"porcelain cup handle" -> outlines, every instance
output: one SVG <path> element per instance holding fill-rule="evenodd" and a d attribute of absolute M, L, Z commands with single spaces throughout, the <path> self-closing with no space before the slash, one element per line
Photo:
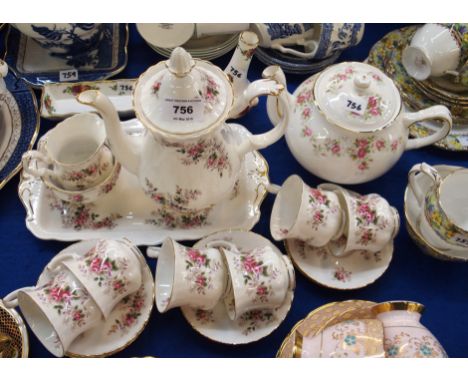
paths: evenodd
<path fill-rule="evenodd" d="M 207 248 L 226 248 L 231 251 L 234 252 L 240 252 L 236 245 L 230 242 L 223 240 L 215 240 L 208 242 L 206 245 Z"/>
<path fill-rule="evenodd" d="M 47 168 L 37 168 L 37 163 L 41 162 L 46 165 L 52 164 L 51 160 L 44 154 L 38 151 L 34 150 L 30 150 L 22 156 L 22 160 L 23 170 L 26 174 L 41 178 L 46 176 L 50 177 L 54 175 L 54 171 Z M 36 168 L 31 166 L 31 160 L 36 160 Z"/>
<path fill-rule="evenodd" d="M 56 269 L 63 261 L 71 259 L 76 255 L 75 253 L 67 252 L 65 253 L 60 253 L 53 258 L 46 268 L 49 271 L 55 271 Z"/>
<path fill-rule="evenodd" d="M 157 259 L 160 253 L 161 249 L 161 247 L 155 246 L 148 246 L 147 249 L 146 253 L 147 257 Z"/>
<path fill-rule="evenodd" d="M 418 173 L 422 173 L 429 177 L 434 184 L 440 184 L 441 178 L 437 171 L 432 167 L 426 163 L 420 163 L 422 164 L 417 164 L 413 166 L 409 172 L 408 177 L 410 189 L 412 190 L 418 202 L 422 205 L 424 202 L 425 195 L 418 184 L 415 180 L 415 178 Z"/>
<path fill-rule="evenodd" d="M 252 88 L 252 96 L 266 95 L 277 97 L 280 108 L 283 112 L 281 118 L 274 128 L 263 134 L 252 135 L 248 136 L 238 148 L 238 152 L 241 158 L 249 152 L 265 148 L 282 138 L 286 131 L 289 121 L 289 96 L 284 86 L 273 79 L 263 79 L 252 82 L 246 90 L 247 92 Z"/>
<path fill-rule="evenodd" d="M 31 287 L 25 287 L 17 289 L 10 293 L 2 299 L 3 305 L 4 303 L 5 307 L 9 309 L 18 307 L 18 293 L 21 291 L 30 291 L 36 288 L 34 287 L 29 286 Z"/>
<path fill-rule="evenodd" d="M 442 121 L 442 127 L 432 134 L 426 137 L 408 139 L 405 150 L 417 149 L 418 148 L 436 143 L 446 137 L 449 133 L 452 127 L 452 119 L 450 111 L 445 106 L 437 105 L 412 113 L 405 113 L 403 117 L 403 123 L 406 128 L 408 128 L 415 123 L 432 119 L 438 119 Z"/>
<path fill-rule="evenodd" d="M 281 188 L 282 187 L 276 184 L 269 183 L 266 188 L 268 193 L 270 193 L 276 195 L 280 190 Z"/>
<path fill-rule="evenodd" d="M 299 45 L 307 46 L 309 50 L 308 52 L 304 52 L 291 48 L 287 48 L 279 44 L 274 44 L 270 47 L 272 48 L 286 54 L 290 54 L 299 57 L 309 59 L 313 58 L 316 54 L 318 46 L 318 44 L 314 41 L 307 42 L 303 41 L 302 42 L 298 42 Z"/>

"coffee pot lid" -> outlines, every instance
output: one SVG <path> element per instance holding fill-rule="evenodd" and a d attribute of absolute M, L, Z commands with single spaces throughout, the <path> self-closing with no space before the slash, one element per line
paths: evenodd
<path fill-rule="evenodd" d="M 314 96 L 317 106 L 330 122 L 343 128 L 357 132 L 371 132 L 380 130 L 393 121 L 400 112 L 401 104 L 401 98 L 397 88 L 391 79 L 378 69 L 368 64 L 357 62 L 344 62 L 328 68 L 319 75 L 314 87 Z"/>
<path fill-rule="evenodd" d="M 233 92 L 232 87 L 226 75 L 221 69 L 206 61 L 193 59 L 183 48 L 179 47 L 172 51 L 170 58 L 151 67 L 138 78 L 134 94 L 134 107 L 137 116 L 147 128 L 171 135 L 188 135 L 198 133 L 206 129 L 217 125 L 226 119 L 233 102 Z"/>

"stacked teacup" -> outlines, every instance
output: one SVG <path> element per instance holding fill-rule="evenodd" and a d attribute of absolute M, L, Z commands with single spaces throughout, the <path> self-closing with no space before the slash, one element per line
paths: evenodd
<path fill-rule="evenodd" d="M 25 175 L 34 176 L 42 179 L 47 188 L 59 199 L 71 203 L 88 203 L 92 202 L 102 195 L 109 192 L 114 186 L 120 171 L 120 164 L 115 159 L 106 142 L 106 133 L 103 120 L 95 114 L 83 113 L 66 119 L 51 130 L 42 138 L 38 146 L 38 150 L 30 150 L 23 155 L 23 166 Z"/>
<path fill-rule="evenodd" d="M 271 216 L 270 227 L 272 236 L 275 240 L 298 239 L 313 247 L 326 247 L 329 252 L 338 257 L 349 255 L 358 250 L 377 252 L 383 249 L 397 234 L 399 227 L 399 216 L 397 210 L 378 194 L 359 195 L 335 185 L 323 185 L 318 188 L 312 188 L 305 184 L 299 176 L 293 174 L 283 184 L 275 200 Z"/>
<path fill-rule="evenodd" d="M 225 241 L 212 241 L 204 248 L 198 249 L 181 245 L 168 237 L 160 248 L 147 251 L 149 256 L 158 258 L 155 280 L 155 291 L 156 306 L 160 312 L 165 312 L 171 308 L 188 306 L 196 309 L 211 310 L 221 301 L 225 304 L 229 318 L 234 321 L 247 312 L 254 310 L 271 310 L 279 307 L 285 302 L 288 292 L 294 289 L 295 281 L 294 270 L 292 264 L 287 256 L 280 255 L 270 246 L 261 247 L 248 250 L 241 249 L 232 243 Z"/>
<path fill-rule="evenodd" d="M 85 254 L 81 255 L 71 252 L 63 252 L 55 257 L 48 265 L 47 270 L 51 276 L 47 283 L 33 287 L 23 288 L 12 293 L 3 300 L 11 307 L 18 305 L 31 329 L 46 348 L 53 354 L 59 357 L 63 356 L 78 337 L 107 319 L 117 304 L 125 297 L 135 292 L 141 287 L 142 279 L 141 263 L 137 253 L 137 249 L 125 240 L 101 240 Z"/>

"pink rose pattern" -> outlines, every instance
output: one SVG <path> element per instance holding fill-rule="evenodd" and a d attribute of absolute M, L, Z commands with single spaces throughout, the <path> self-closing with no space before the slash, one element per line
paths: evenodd
<path fill-rule="evenodd" d="M 207 291 L 214 288 L 212 275 L 220 269 L 222 265 L 219 261 L 214 261 L 208 258 L 208 256 L 197 249 L 184 247 L 183 249 L 185 261 L 185 271 L 183 275 L 184 280 L 188 282 L 190 286 L 190 292 L 193 292 L 197 294 L 205 295 Z"/>
<path fill-rule="evenodd" d="M 96 245 L 88 251 L 78 265 L 78 267 L 83 275 L 93 280 L 99 288 L 105 288 L 106 292 L 110 294 L 114 300 L 120 295 L 126 294 L 127 290 L 128 280 L 125 275 L 128 266 L 127 259 L 122 259 L 114 260 L 109 258 L 106 253 L 107 246 L 105 241 L 99 241 Z"/>
<path fill-rule="evenodd" d="M 76 183 L 76 187 L 79 189 L 85 189 L 87 186 L 81 183 L 84 180 L 88 178 L 95 178 L 107 172 L 109 168 L 109 163 L 106 161 L 101 161 L 98 163 L 94 163 L 86 167 L 79 170 L 75 171 L 64 172 L 62 176 L 65 181 L 73 182 Z"/>
<path fill-rule="evenodd" d="M 325 224 L 328 219 L 330 215 L 338 213 L 338 206 L 331 205 L 330 199 L 323 193 L 319 190 L 314 188 L 309 188 L 309 197 L 308 214 L 310 217 L 308 223 L 314 231 L 317 231 L 321 224 Z"/>
<path fill-rule="evenodd" d="M 274 295 L 274 291 L 271 285 L 271 281 L 276 279 L 279 273 L 279 271 L 264 264 L 261 257 L 265 250 L 264 248 L 247 251 L 244 251 L 241 256 L 235 259 L 234 266 L 237 272 L 241 273 L 243 276 L 244 284 L 248 290 L 248 293 L 254 303 L 261 302 L 268 302 L 270 297 Z"/>
<path fill-rule="evenodd" d="M 204 168 L 210 171 L 217 171 L 221 178 L 226 170 L 231 177 L 232 171 L 232 166 L 225 148 L 224 144 L 216 138 L 211 138 L 209 139 L 201 139 L 193 143 L 172 143 L 162 140 L 161 142 L 164 147 L 175 148 L 177 153 L 181 154 L 181 163 L 186 166 L 196 165 L 200 163 L 204 163 Z"/>
<path fill-rule="evenodd" d="M 107 335 L 115 334 L 120 332 L 121 336 L 128 333 L 129 329 L 136 325 L 142 313 L 142 309 L 145 307 L 146 293 L 144 284 L 138 291 L 123 298 L 121 302 L 116 306 L 117 307 L 113 310 L 119 312 L 118 316 L 115 318 L 113 323 L 107 333 Z"/>
<path fill-rule="evenodd" d="M 70 285 L 64 284 L 65 273 L 59 273 L 54 280 L 49 282 L 44 288 L 43 290 L 37 292 L 37 296 L 42 303 L 50 304 L 56 313 L 66 322 L 72 321 L 72 328 L 80 327 L 86 324 L 86 320 L 90 314 L 85 305 L 90 298 L 88 294 L 84 289 L 78 288 L 74 288 Z"/>
<path fill-rule="evenodd" d="M 351 279 L 352 272 L 351 271 L 347 271 L 344 267 L 340 266 L 338 267 L 336 267 L 333 274 L 333 278 L 334 278 L 339 281 L 344 282 L 344 283 L 350 281 Z"/>
<path fill-rule="evenodd" d="M 358 244 L 365 246 L 375 242 L 375 233 L 376 229 L 381 230 L 386 228 L 388 224 L 387 218 L 377 215 L 376 204 L 379 200 L 378 196 L 372 195 L 362 196 L 356 200 L 352 206 L 354 211 L 357 229 L 357 233 L 359 237 Z"/>

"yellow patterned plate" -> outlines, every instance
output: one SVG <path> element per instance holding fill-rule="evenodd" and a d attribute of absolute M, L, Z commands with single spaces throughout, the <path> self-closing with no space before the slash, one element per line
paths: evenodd
<path fill-rule="evenodd" d="M 338 323 L 345 320 L 358 319 L 375 318 L 375 316 L 371 311 L 371 307 L 375 305 L 374 302 L 362 300 L 348 300 L 346 301 L 329 303 L 318 308 L 309 313 L 305 318 L 297 323 L 292 329 L 283 342 L 276 356 L 279 358 L 292 358 L 295 353 L 295 332 L 300 333 L 303 337 L 317 335 L 327 327 Z"/>

